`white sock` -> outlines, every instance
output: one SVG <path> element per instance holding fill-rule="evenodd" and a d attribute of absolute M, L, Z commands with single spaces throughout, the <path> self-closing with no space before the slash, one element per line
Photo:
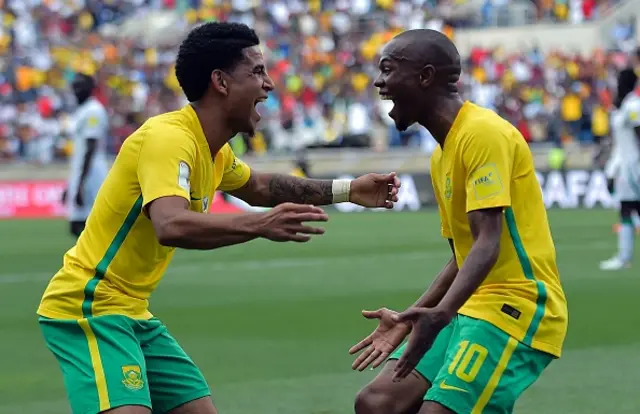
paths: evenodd
<path fill-rule="evenodd" d="M 635 233 L 635 229 L 633 224 L 630 220 L 627 222 L 623 221 L 621 224 L 619 233 L 618 234 L 619 253 L 619 257 L 622 261 L 626 262 L 630 262 L 633 256 L 634 249 Z"/>

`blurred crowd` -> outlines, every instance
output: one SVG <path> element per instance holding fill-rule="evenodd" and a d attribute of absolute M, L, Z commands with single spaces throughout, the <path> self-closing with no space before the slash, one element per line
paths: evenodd
<path fill-rule="evenodd" d="M 508 11 L 515 3 L 531 8 L 535 20 L 580 22 L 605 15 L 615 1 L 573 0 L 385 0 L 0 0 L 0 159 L 46 163 L 66 157 L 72 151 L 70 115 L 76 104 L 67 86 L 77 71 L 95 76 L 98 81 L 97 97 L 109 109 L 111 125 L 110 151 L 116 153 L 123 140 L 148 117 L 184 106 L 185 102 L 173 73 L 176 46 L 191 25 L 208 20 L 231 20 L 244 22 L 255 28 L 261 37 L 270 72 L 279 88 L 262 106 L 262 127 L 255 137 L 236 136 L 232 142 L 237 152 L 294 151 L 304 147 L 371 147 L 382 150 L 391 146 L 415 146 L 428 151 L 435 145 L 427 130 L 417 127 L 399 135 L 387 114 L 391 103 L 380 101 L 371 85 L 377 71 L 375 58 L 379 48 L 399 31 L 409 28 L 434 28 L 454 38 L 457 27 L 509 24 Z M 475 49 L 465 58 L 461 87 L 464 97 L 495 110 L 517 126 L 529 142 L 595 142 L 609 134 L 608 112 L 617 69 L 626 64 L 626 51 L 633 46 L 634 26 L 621 21 L 611 34 L 618 46 L 613 50 L 597 50 L 587 57 L 557 53 L 543 54 L 534 49 L 510 55 L 499 49 Z"/>

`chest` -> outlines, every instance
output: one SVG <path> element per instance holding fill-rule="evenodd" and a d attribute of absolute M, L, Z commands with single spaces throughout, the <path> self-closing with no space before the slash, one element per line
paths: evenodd
<path fill-rule="evenodd" d="M 194 171 L 191 176 L 190 183 L 191 193 L 190 210 L 197 212 L 208 212 L 214 197 L 216 188 L 220 185 L 224 172 L 224 157 L 222 153 L 218 153 L 213 162 L 207 152 L 198 154 Z"/>
<path fill-rule="evenodd" d="M 457 214 L 459 209 L 463 215 L 466 204 L 466 184 L 467 173 L 463 165 L 455 160 L 455 154 L 451 153 L 443 153 L 439 161 L 435 166 L 433 173 L 434 185 L 434 190 L 439 192 L 438 198 L 441 204 L 440 207 L 443 213 L 450 217 Z"/>

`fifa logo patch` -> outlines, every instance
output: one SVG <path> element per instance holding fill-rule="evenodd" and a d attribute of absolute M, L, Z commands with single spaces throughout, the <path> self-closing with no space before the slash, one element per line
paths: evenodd
<path fill-rule="evenodd" d="M 134 390 L 141 390 L 144 386 L 144 382 L 142 379 L 142 373 L 139 365 L 127 365 L 126 366 L 122 366 L 122 370 L 124 378 L 122 382 L 127 389 Z"/>
<path fill-rule="evenodd" d="M 472 187 L 474 190 L 476 200 L 481 200 L 500 195 L 503 191 L 503 186 L 496 164 L 490 163 L 482 166 L 476 170 L 475 170 L 470 179 Z"/>

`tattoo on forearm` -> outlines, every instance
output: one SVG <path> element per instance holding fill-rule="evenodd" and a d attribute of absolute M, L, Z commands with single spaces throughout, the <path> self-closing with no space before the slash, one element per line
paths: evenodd
<path fill-rule="evenodd" d="M 271 178 L 269 182 L 270 200 L 272 205 L 275 205 L 286 202 L 292 202 L 300 204 L 327 205 L 332 203 L 332 180 L 317 180 L 307 179 L 284 175 L 274 174 Z"/>

